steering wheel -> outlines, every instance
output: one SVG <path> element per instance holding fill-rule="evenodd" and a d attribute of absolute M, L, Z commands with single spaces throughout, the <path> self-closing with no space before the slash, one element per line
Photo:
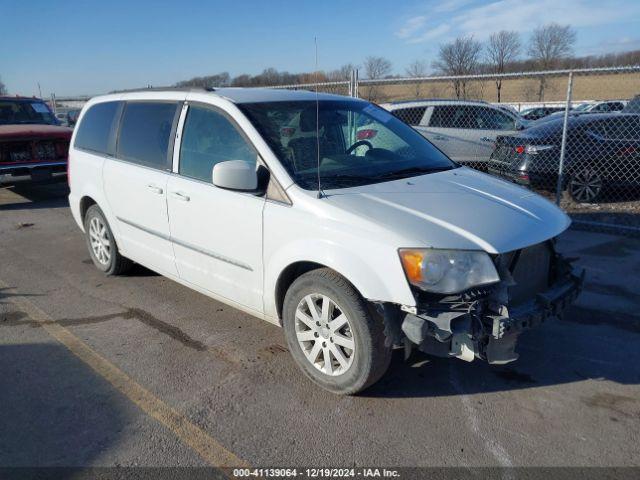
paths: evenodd
<path fill-rule="evenodd" d="M 373 149 L 373 146 L 369 141 L 365 140 L 360 140 L 358 141 L 357 141 L 348 148 L 345 153 L 347 154 L 351 154 L 354 150 L 361 146 L 367 146 L 369 150 L 370 149 Z"/>

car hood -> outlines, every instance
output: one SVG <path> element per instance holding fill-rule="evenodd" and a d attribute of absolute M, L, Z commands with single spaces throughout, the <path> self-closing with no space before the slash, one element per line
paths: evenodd
<path fill-rule="evenodd" d="M 73 131 L 72 129 L 65 127 L 56 125 L 34 124 L 14 124 L 12 125 L 0 125 L 0 140 L 31 138 L 57 138 L 70 139 Z"/>
<path fill-rule="evenodd" d="M 393 231 L 405 244 L 398 247 L 413 247 L 426 246 L 435 248 L 480 249 L 492 254 L 508 252 L 538 243 L 556 236 L 570 225 L 569 217 L 548 200 L 526 189 L 468 168 L 463 167 L 447 171 L 383 183 L 325 192 L 328 200 L 333 206 Z"/>

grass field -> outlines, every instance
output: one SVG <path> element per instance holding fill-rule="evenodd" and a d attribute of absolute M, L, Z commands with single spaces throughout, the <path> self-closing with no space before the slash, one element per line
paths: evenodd
<path fill-rule="evenodd" d="M 574 75 L 573 92 L 573 101 L 593 100 L 630 99 L 640 93 L 640 71 L 639 73 Z M 418 98 L 456 98 L 453 82 L 437 81 L 424 81 L 413 83 L 401 83 L 377 85 L 359 85 L 359 97 L 370 98 L 378 102 L 408 100 Z M 526 78 L 506 79 L 502 81 L 502 103 L 516 103 L 540 102 L 538 91 L 540 79 L 533 77 Z M 496 102 L 497 98 L 495 80 L 483 80 L 481 81 L 469 81 L 466 85 L 466 98 Z M 550 102 L 565 101 L 567 92 L 568 76 L 546 77 L 546 84 L 543 101 Z"/>

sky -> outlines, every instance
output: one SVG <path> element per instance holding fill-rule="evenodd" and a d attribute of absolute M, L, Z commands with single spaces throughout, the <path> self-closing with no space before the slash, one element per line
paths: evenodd
<path fill-rule="evenodd" d="M 430 65 L 436 57 L 439 45 L 463 34 L 484 42 L 493 31 L 504 29 L 520 31 L 524 44 L 536 26 L 550 22 L 573 25 L 577 33 L 576 56 L 640 49 L 640 0 L 442 0 L 312 0 L 207 0 L 138 0 L 80 1 L 0 0 L 0 78 L 11 94 L 38 95 L 38 82 L 43 95 L 93 95 L 117 89 L 170 85 L 180 80 L 227 71 L 233 76 L 244 73 L 256 74 L 268 67 L 293 72 L 315 70 L 314 36 L 318 39 L 318 69 L 331 70 L 349 62 L 358 65 L 369 55 L 384 56 L 392 62 L 393 73 L 402 75 L 411 61 L 420 60 Z"/>

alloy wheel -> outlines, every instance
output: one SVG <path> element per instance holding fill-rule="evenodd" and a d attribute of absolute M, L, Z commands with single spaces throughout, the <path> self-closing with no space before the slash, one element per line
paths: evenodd
<path fill-rule="evenodd" d="M 105 224 L 97 216 L 90 219 L 89 232 L 91 247 L 95 257 L 101 265 L 108 265 L 111 258 L 111 245 L 108 231 Z"/>
<path fill-rule="evenodd" d="M 335 376 L 344 374 L 352 365 L 355 354 L 355 340 L 353 330 L 345 312 L 328 296 L 321 294 L 308 294 L 300 301 L 296 309 L 295 320 L 295 331 L 298 342 L 307 360 L 316 368 L 326 375 Z"/>
<path fill-rule="evenodd" d="M 589 169 L 585 169 L 572 176 L 569 186 L 571 196 L 578 202 L 587 203 L 593 202 L 599 195 L 602 189 L 602 181 L 599 174 L 593 170 Z"/>

